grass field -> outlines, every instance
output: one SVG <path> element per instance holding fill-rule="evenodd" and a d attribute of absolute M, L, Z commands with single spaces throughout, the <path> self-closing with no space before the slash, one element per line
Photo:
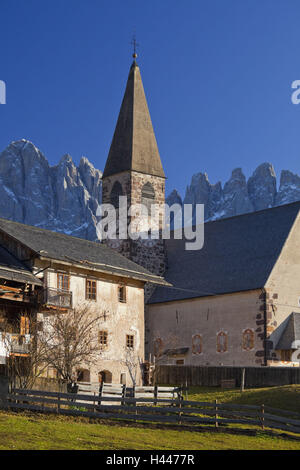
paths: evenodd
<path fill-rule="evenodd" d="M 244 450 L 248 449 L 257 450 L 300 450 L 300 441 L 274 436 L 270 436 L 260 431 L 256 436 L 209 432 L 199 432 L 181 431 L 166 429 L 153 429 L 124 425 L 96 423 L 84 418 L 73 418 L 61 416 L 0 412 L 0 449 L 56 449 L 117 450 L 127 449 L 164 450 L 222 450 L 229 449 Z M 223 391 L 219 389 L 205 388 L 191 388 L 188 399 L 211 401 L 217 399 L 224 402 L 256 404 L 264 403 L 274 407 L 300 411 L 300 386 L 285 386 L 265 389 L 254 389 L 246 391 L 241 395 L 239 391 L 235 390 Z"/>

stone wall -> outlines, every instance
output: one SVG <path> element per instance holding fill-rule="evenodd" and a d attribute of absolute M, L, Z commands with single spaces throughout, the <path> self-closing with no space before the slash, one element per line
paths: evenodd
<path fill-rule="evenodd" d="M 165 178 L 154 176 L 137 172 L 123 172 L 103 179 L 103 192 L 102 199 L 103 203 L 112 203 L 110 195 L 114 184 L 117 180 L 122 186 L 123 194 L 127 196 L 127 208 L 134 204 L 141 204 L 142 196 L 142 188 L 147 183 L 151 184 L 155 193 L 155 200 L 153 201 L 157 206 L 157 218 L 161 230 L 164 220 L 165 186 Z M 116 250 L 133 261 L 149 270 L 151 272 L 158 275 L 163 275 L 166 269 L 166 251 L 164 241 L 160 238 L 155 240 L 141 240 L 143 239 L 133 240 L 129 239 L 125 240 L 107 240 L 107 245 Z M 153 286 L 148 284 L 145 287 L 145 302 L 149 298 L 153 290 Z M 127 224 L 132 223 L 134 218 L 128 218 Z M 159 218 L 159 212 L 163 215 Z"/>
<path fill-rule="evenodd" d="M 181 301 L 147 305 L 145 318 L 146 332 L 146 359 L 153 359 L 156 354 L 156 359 L 162 364 L 176 365 L 177 363 L 186 365 L 225 366 L 233 365 L 254 366 L 264 366 L 264 322 L 262 308 L 263 302 L 260 289 L 244 292 L 184 300 Z M 187 351 L 174 352 L 170 355 L 164 355 L 163 352 L 168 349 L 187 349 Z"/>

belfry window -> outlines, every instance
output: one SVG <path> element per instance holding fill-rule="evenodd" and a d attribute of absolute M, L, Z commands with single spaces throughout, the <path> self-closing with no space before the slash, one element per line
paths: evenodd
<path fill-rule="evenodd" d="M 115 181 L 115 182 L 113 185 L 110 195 L 110 199 L 111 203 L 115 208 L 119 208 L 119 197 L 122 196 L 123 196 L 123 191 L 122 186 L 119 181 Z"/>
<path fill-rule="evenodd" d="M 142 187 L 141 198 L 141 204 L 142 204 L 147 207 L 148 213 L 149 216 L 151 212 L 151 207 L 154 203 L 155 197 L 155 192 L 152 185 L 148 182 Z"/>

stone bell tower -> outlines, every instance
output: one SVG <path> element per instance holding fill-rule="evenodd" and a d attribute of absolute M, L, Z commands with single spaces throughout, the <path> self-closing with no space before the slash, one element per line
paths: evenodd
<path fill-rule="evenodd" d="M 103 176 L 102 202 L 113 204 L 118 210 L 119 196 L 127 196 L 127 202 L 128 208 L 133 204 L 143 204 L 150 209 L 153 204 L 162 209 L 165 202 L 165 177 L 146 99 L 143 86 L 139 67 L 136 62 L 137 54 L 133 53 L 134 60 L 131 66 L 125 91 Z M 162 275 L 165 270 L 165 251 L 163 239 L 133 240 L 129 238 L 121 240 L 107 240 L 108 244 L 130 259 L 146 268 L 155 274 Z M 159 227 L 162 228 L 163 215 L 159 219 Z M 132 221 L 133 216 L 127 218 L 128 225 Z"/>

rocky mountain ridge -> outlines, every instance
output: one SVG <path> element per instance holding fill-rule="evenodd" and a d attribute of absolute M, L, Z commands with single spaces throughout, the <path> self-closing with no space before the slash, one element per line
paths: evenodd
<path fill-rule="evenodd" d="M 191 184 L 187 186 L 185 195 L 183 199 L 177 191 L 173 190 L 167 199 L 169 205 L 174 203 L 181 204 L 205 204 L 205 219 L 206 221 L 238 215 L 249 212 L 256 211 L 300 200 L 300 176 L 284 169 L 281 173 L 279 187 L 277 191 L 277 183 L 275 171 L 271 163 L 263 163 L 256 168 L 248 182 L 241 168 L 234 169 L 230 178 L 222 187 L 221 183 L 211 184 L 206 173 L 198 173 L 192 176 Z"/>
<path fill-rule="evenodd" d="M 96 230 L 96 212 L 101 202 L 102 182 L 101 184 L 102 172 L 93 166 L 86 157 L 82 157 L 77 167 L 69 154 L 64 155 L 56 166 L 50 166 L 45 156 L 33 143 L 23 139 L 12 143 L 0 154 L 0 217 L 92 240 L 97 239 Z M 272 207 L 300 200 L 300 176 L 287 170 L 281 172 L 279 188 L 278 189 L 274 167 L 269 163 L 264 163 L 258 166 L 248 181 L 240 168 L 234 169 L 230 178 L 223 186 L 220 182 L 211 184 L 206 173 L 198 173 L 192 176 L 191 183 L 187 186 L 184 198 L 174 189 L 166 199 L 168 205 L 188 203 L 192 204 L 205 203 L 205 220 L 214 220 Z"/>

